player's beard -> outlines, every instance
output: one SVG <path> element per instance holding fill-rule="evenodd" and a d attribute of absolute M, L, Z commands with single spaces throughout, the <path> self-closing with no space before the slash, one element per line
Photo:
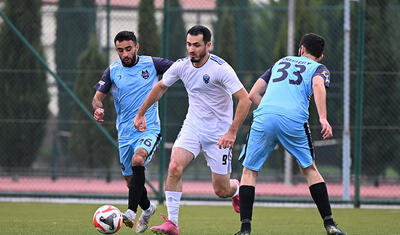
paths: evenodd
<path fill-rule="evenodd" d="M 122 58 L 120 57 L 122 63 L 124 67 L 131 67 L 135 64 L 136 60 L 136 52 L 135 52 L 132 57 L 128 57 L 128 56 L 124 58 Z M 131 60 L 126 60 L 126 58 L 128 58 Z"/>
<path fill-rule="evenodd" d="M 191 57 L 191 62 L 193 63 L 197 63 L 201 61 L 207 54 L 207 52 L 205 48 L 199 55 L 199 59 L 196 59 Z"/>

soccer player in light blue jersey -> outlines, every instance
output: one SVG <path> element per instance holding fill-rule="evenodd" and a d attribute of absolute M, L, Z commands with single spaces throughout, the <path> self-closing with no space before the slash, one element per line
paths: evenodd
<path fill-rule="evenodd" d="M 322 129 L 321 133 L 324 140 L 332 137 L 332 128 L 327 120 L 326 101 L 326 91 L 325 87 L 329 87 L 330 81 L 330 74 L 326 67 L 318 62 L 322 61 L 325 41 L 321 36 L 314 34 L 307 34 L 302 37 L 299 49 L 299 56 L 288 56 L 279 60 L 257 80 L 250 93 L 250 98 L 257 108 L 254 112 L 254 117 L 249 136 L 248 142 L 242 152 L 240 159 L 243 163 L 243 169 L 239 194 L 241 229 L 237 234 L 239 235 L 250 234 L 251 230 L 252 211 L 255 194 L 255 184 L 258 173 L 271 152 L 278 143 L 294 156 L 300 166 L 301 171 L 307 181 L 311 195 L 324 222 L 324 226 L 328 234 L 344 235 L 345 233 L 339 229 L 333 219 L 326 185 L 315 164 L 313 147 L 308 122 L 309 115 L 308 110 L 310 97 L 313 93 Z"/>
<path fill-rule="evenodd" d="M 140 132 L 135 129 L 133 121 L 139 108 L 143 102 L 147 95 L 158 81 L 158 75 L 163 73 L 171 66 L 173 62 L 162 58 L 146 56 L 138 56 L 137 54 L 139 47 L 136 37 L 133 32 L 125 31 L 121 31 L 116 36 L 114 40 L 116 51 L 121 59 L 113 63 L 106 69 L 101 79 L 94 87 L 96 92 L 93 98 L 92 104 L 94 112 L 94 119 L 99 122 L 103 122 L 104 112 L 102 101 L 108 92 L 111 90 L 114 100 L 114 104 L 117 116 L 116 124 L 118 132 L 119 153 L 122 172 L 129 189 L 129 199 L 128 208 L 124 215 L 124 223 L 129 227 L 133 227 L 136 216 L 138 205 L 142 208 L 143 211 L 137 223 L 136 232 L 143 232 L 147 229 L 149 220 L 156 210 L 156 206 L 150 203 L 145 186 L 145 167 L 151 159 L 161 139 L 160 130 L 160 124 L 158 114 L 158 104 L 156 103 L 147 111 L 145 115 L 148 121 L 148 128 L 146 132 Z"/>

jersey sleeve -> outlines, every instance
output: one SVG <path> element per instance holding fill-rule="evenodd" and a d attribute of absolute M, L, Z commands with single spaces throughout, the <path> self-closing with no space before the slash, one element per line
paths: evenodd
<path fill-rule="evenodd" d="M 180 79 L 180 75 L 179 77 L 180 72 L 181 62 L 174 62 L 169 69 L 165 72 L 161 81 L 163 82 L 165 86 L 169 87 L 173 85 L 174 83 Z"/>
<path fill-rule="evenodd" d="M 272 67 L 271 67 L 263 73 L 260 77 L 262 79 L 268 84 L 269 80 L 270 80 Z"/>
<path fill-rule="evenodd" d="M 330 85 L 330 73 L 328 69 L 327 69 L 325 65 L 320 65 L 316 70 L 313 76 L 313 77 L 317 76 L 321 76 L 324 80 L 325 87 L 327 87 L 327 89 Z"/>
<path fill-rule="evenodd" d="M 112 83 L 110 77 L 110 68 L 108 67 L 104 72 L 101 78 L 101 79 L 98 83 L 94 85 L 94 89 L 103 93 L 108 93 L 112 85 Z"/>
<path fill-rule="evenodd" d="M 230 65 L 226 64 L 227 65 L 222 66 L 220 72 L 221 81 L 222 83 L 231 94 L 233 94 L 240 90 L 240 89 L 244 87 L 242 83 L 240 81 L 237 75 L 233 69 Z"/>
<path fill-rule="evenodd" d="M 167 59 L 158 57 L 152 57 L 153 62 L 156 69 L 158 75 L 163 74 L 164 74 L 173 63 L 174 62 Z"/>

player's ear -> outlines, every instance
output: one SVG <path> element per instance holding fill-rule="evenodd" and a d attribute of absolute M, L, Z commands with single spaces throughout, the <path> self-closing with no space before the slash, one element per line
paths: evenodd
<path fill-rule="evenodd" d="M 321 56 L 316 59 L 316 63 L 317 62 L 323 61 L 322 60 L 324 56 L 322 53 Z"/>
<path fill-rule="evenodd" d="M 298 56 L 303 56 L 301 55 L 305 54 L 306 50 L 305 52 L 305 48 L 304 45 L 300 45 L 298 53 Z"/>
<path fill-rule="evenodd" d="M 207 49 L 210 49 L 211 45 L 211 41 L 207 42 L 206 45 Z"/>
<path fill-rule="evenodd" d="M 136 51 L 138 51 L 140 46 L 139 47 L 139 43 L 137 42 L 135 47 L 136 49 Z"/>

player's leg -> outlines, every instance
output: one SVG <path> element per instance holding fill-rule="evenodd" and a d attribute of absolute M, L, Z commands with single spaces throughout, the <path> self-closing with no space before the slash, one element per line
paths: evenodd
<path fill-rule="evenodd" d="M 140 135 L 139 141 L 135 144 L 135 151 L 134 155 L 132 159 L 132 169 L 133 173 L 131 181 L 129 187 L 129 209 L 133 210 L 136 214 L 138 206 L 139 204 L 142 209 L 142 213 L 138 221 L 136 228 L 136 232 L 142 233 L 147 229 L 150 218 L 154 213 L 156 209 L 155 205 L 150 203 L 147 195 L 147 191 L 145 187 L 145 167 L 150 161 L 161 139 L 161 137 L 158 130 L 148 130 Z"/>
<path fill-rule="evenodd" d="M 152 216 L 153 216 L 157 208 L 155 204 L 149 202 L 149 199 L 148 199 L 146 187 L 145 188 L 144 186 L 141 200 L 139 202 L 139 206 L 142 208 L 146 208 L 146 205 L 148 205 L 147 208 L 142 210 L 142 213 L 138 220 L 136 227 L 136 233 L 142 233 L 146 231 L 148 227 L 149 221 L 151 217 Z"/>
<path fill-rule="evenodd" d="M 127 184 L 129 190 L 129 186 L 132 179 L 132 159 L 134 152 L 132 148 L 131 148 L 129 144 L 126 144 L 119 148 L 120 161 L 122 174 L 124 177 Z M 132 228 L 134 224 L 134 220 L 136 215 L 134 211 L 128 208 L 126 212 L 123 215 L 123 221 L 126 226 Z"/>
<path fill-rule="evenodd" d="M 279 140 L 284 148 L 295 157 L 300 166 L 301 171 L 305 178 L 308 184 L 311 195 L 324 222 L 324 226 L 326 229 L 328 234 L 336 234 L 341 235 L 346 234 L 337 228 L 335 222 L 333 221 L 331 208 L 327 188 L 323 178 L 317 169 L 314 160 L 314 152 L 311 138 L 311 134 L 309 130 L 308 123 L 300 123 L 287 120 L 284 120 L 286 128 L 282 128 L 283 131 L 279 137 Z"/>
<path fill-rule="evenodd" d="M 236 194 L 238 194 L 239 186 L 238 181 L 234 179 L 230 179 L 230 174 L 223 175 L 212 172 L 212 183 L 214 191 L 217 196 L 221 198 L 233 197 Z"/>
<path fill-rule="evenodd" d="M 324 222 L 324 226 L 327 231 L 327 234 L 332 234 L 341 235 L 346 234 L 339 229 L 333 219 L 332 214 L 327 188 L 322 176 L 321 176 L 316 166 L 314 161 L 311 166 L 304 168 L 300 167 L 302 173 L 306 179 L 309 186 L 309 189 L 312 197 Z"/>
<path fill-rule="evenodd" d="M 236 234 L 241 235 L 250 234 L 251 230 L 251 223 L 252 219 L 253 207 L 255 196 L 255 187 L 256 179 L 258 175 L 258 172 L 249 169 L 244 167 L 242 172 L 241 183 L 239 193 L 240 215 L 241 227 L 239 232 Z"/>
<path fill-rule="evenodd" d="M 256 119 L 253 123 L 248 140 L 244 148 L 240 157 L 240 161 L 243 162 L 243 168 L 239 192 L 240 215 L 241 225 L 240 231 L 236 234 L 241 235 L 248 235 L 251 231 L 251 226 L 253 207 L 255 196 L 255 185 L 258 174 L 269 155 L 273 150 L 276 145 L 276 126 L 275 121 L 277 117 L 276 115 L 263 115 L 259 118 L 267 118 L 268 122 Z"/>
<path fill-rule="evenodd" d="M 220 137 L 219 135 L 212 136 L 208 135 L 204 135 L 201 139 L 202 150 L 203 150 L 207 164 L 210 168 L 212 173 L 212 183 L 214 191 L 216 195 L 222 198 L 232 197 L 232 204 L 235 211 L 239 213 L 240 209 L 239 204 L 239 188 L 240 182 L 236 179 L 230 179 L 231 167 L 232 156 L 230 148 L 220 149 L 217 144 Z"/>
<path fill-rule="evenodd" d="M 146 160 L 148 154 L 146 150 L 142 148 L 138 148 L 135 152 L 132 159 L 132 172 L 133 172 L 129 186 L 129 199 L 128 208 L 136 213 L 139 203 L 143 196 L 143 190 L 145 182 L 145 169 L 144 164 Z M 145 208 L 146 210 L 150 205 L 150 203 L 148 199 L 144 200 Z"/>
<path fill-rule="evenodd" d="M 168 218 L 163 217 L 164 223 L 158 226 L 155 226 L 151 228 L 152 231 L 159 234 L 164 234 L 177 235 L 179 232 L 178 222 L 180 202 L 182 193 L 182 175 L 184 170 L 190 163 L 194 158 L 194 154 L 186 149 L 179 147 L 174 147 L 172 151 L 165 188 L 166 205 L 168 214 Z"/>
<path fill-rule="evenodd" d="M 133 227 L 136 216 L 138 205 L 143 196 L 144 180 L 145 179 L 144 174 L 144 163 L 148 155 L 146 150 L 142 149 L 138 149 L 133 155 L 131 164 L 132 174 L 129 178 L 130 178 L 128 185 L 129 190 L 128 197 L 128 208 L 123 215 L 123 221 L 125 225 L 131 228 Z M 147 202 L 145 202 L 149 204 L 147 207 L 151 204 L 150 203 L 146 195 Z M 132 146 L 129 147 L 132 148 Z"/>

